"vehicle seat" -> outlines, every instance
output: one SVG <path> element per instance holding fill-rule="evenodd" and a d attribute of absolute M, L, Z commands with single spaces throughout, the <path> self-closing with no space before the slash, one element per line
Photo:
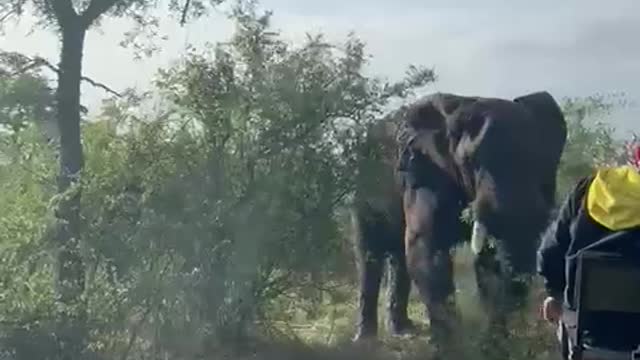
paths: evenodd
<path fill-rule="evenodd" d="M 623 359 L 640 359 L 640 354 L 633 355 L 640 345 L 640 262 L 615 254 L 592 251 L 586 251 L 578 256 L 575 286 L 575 310 L 565 309 L 562 320 L 564 335 L 568 337 L 562 344 L 568 347 L 564 352 L 567 359 L 585 360 L 592 359 L 610 360 Z"/>

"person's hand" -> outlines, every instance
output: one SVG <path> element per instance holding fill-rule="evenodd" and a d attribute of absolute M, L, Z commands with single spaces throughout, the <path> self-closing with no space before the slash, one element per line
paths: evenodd
<path fill-rule="evenodd" d="M 541 311 L 542 313 L 542 317 L 547 321 L 554 324 L 558 322 L 562 315 L 563 310 L 562 309 L 562 303 L 558 300 L 552 297 L 548 297 L 544 300 Z"/>

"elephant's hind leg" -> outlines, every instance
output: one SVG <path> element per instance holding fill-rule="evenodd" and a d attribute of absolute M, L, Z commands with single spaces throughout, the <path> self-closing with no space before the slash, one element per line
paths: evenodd
<path fill-rule="evenodd" d="M 354 341 L 376 337 L 378 328 L 378 313 L 377 308 L 381 281 L 384 263 L 384 250 L 381 246 L 379 236 L 381 235 L 376 230 L 376 223 L 364 217 L 362 213 L 354 213 L 352 219 L 355 232 L 354 237 L 355 252 L 358 271 L 359 285 L 358 308 L 358 316 Z"/>

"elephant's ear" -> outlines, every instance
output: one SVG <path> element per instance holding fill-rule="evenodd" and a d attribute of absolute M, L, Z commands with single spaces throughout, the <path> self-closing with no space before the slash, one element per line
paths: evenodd
<path fill-rule="evenodd" d="M 546 91 L 540 91 L 521 96 L 514 99 L 513 101 L 522 105 L 526 108 L 533 114 L 535 118 L 542 119 L 552 119 L 558 122 L 564 123 L 564 116 L 559 105 L 550 93 Z"/>
<path fill-rule="evenodd" d="M 560 107 L 551 94 L 545 91 L 541 91 L 528 94 L 514 99 L 514 102 L 520 104 L 528 110 L 532 115 L 535 121 L 538 132 L 541 136 L 545 138 L 547 145 L 547 154 L 552 154 L 551 159 L 555 164 L 558 160 L 555 156 L 555 154 L 562 151 L 566 143 L 568 130 L 565 118 Z"/>

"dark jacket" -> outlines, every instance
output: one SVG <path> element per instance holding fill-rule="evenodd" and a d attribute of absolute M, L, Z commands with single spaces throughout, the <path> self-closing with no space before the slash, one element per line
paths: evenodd
<path fill-rule="evenodd" d="M 550 296 L 563 300 L 568 308 L 574 308 L 575 256 L 582 249 L 604 238 L 629 237 L 640 240 L 640 175 L 631 167 L 620 167 L 600 171 L 579 181 L 566 198 L 559 211 L 556 221 L 551 225 L 543 238 L 537 254 L 537 270 L 544 280 L 545 289 Z M 630 242 L 623 238 L 624 242 Z"/>

